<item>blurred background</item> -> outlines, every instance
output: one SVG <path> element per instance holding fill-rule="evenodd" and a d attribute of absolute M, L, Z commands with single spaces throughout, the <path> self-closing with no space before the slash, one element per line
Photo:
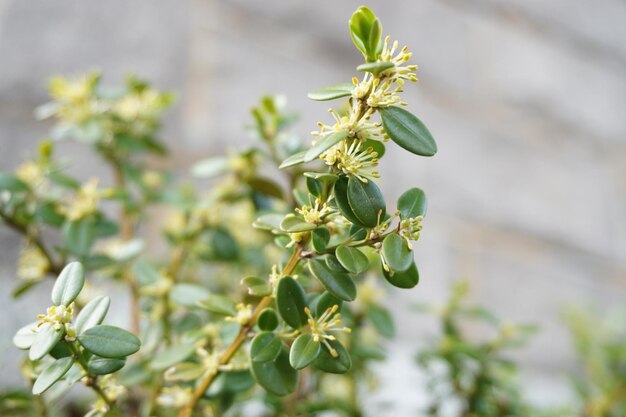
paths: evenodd
<path fill-rule="evenodd" d="M 417 302 L 444 302 L 453 281 L 467 277 L 473 285 L 472 301 L 487 306 L 503 319 L 540 324 L 541 331 L 517 357 L 521 361 L 523 382 L 529 399 L 539 404 L 566 404 L 571 396 L 567 377 L 575 363 L 571 339 L 560 316 L 565 305 L 576 304 L 603 309 L 623 304 L 626 292 L 626 4 L 623 0 L 506 0 L 371 0 L 368 4 L 382 20 L 384 31 L 412 49 L 420 83 L 406 87 L 405 101 L 428 126 L 440 145 L 436 158 L 417 158 L 391 145 L 381 167 L 382 187 L 392 202 L 406 189 L 417 184 L 429 195 L 429 213 L 415 254 L 421 269 L 421 284 L 412 291 L 390 291 L 390 303 L 398 323 L 398 336 L 390 346 L 390 365 L 380 366 L 381 390 L 371 401 L 382 409 L 407 416 L 418 408 L 420 372 L 413 364 L 418 346 L 437 330 L 435 320 L 415 314 L 411 306 Z M 101 68 L 105 85 L 117 85 L 130 71 L 153 82 L 156 88 L 174 91 L 178 101 L 168 116 L 162 137 L 174 153 L 175 169 L 184 174 L 193 161 L 250 143 L 243 127 L 250 122 L 249 109 L 263 94 L 286 94 L 290 109 L 301 114 L 295 130 L 305 138 L 319 120 L 328 122 L 327 104 L 309 101 L 305 96 L 311 89 L 351 79 L 362 58 L 350 41 L 346 21 L 361 1 L 263 0 L 106 1 L 0 0 L 0 170 L 10 170 L 31 153 L 50 125 L 33 119 L 34 108 L 47 101 L 46 82 L 54 74 L 77 74 Z M 18 383 L 17 361 L 20 355 L 9 343 L 14 332 L 38 312 L 39 300 L 47 299 L 49 288 L 44 286 L 16 302 L 10 298 L 20 239 L 11 231 L 0 227 L 0 387 Z M 74 159 L 75 169 L 90 176 L 107 175 L 97 160 L 75 144 L 66 144 L 58 152 Z"/>

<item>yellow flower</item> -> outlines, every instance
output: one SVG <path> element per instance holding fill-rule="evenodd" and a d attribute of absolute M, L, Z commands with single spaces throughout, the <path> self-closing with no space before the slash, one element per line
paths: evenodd
<path fill-rule="evenodd" d="M 83 185 L 78 192 L 74 196 L 70 197 L 67 205 L 64 209 L 65 214 L 68 219 L 72 221 L 75 221 L 88 216 L 96 212 L 97 210 L 100 199 L 100 193 L 97 188 L 98 184 L 98 178 L 93 178 Z"/>
<path fill-rule="evenodd" d="M 376 168 L 378 165 L 378 154 L 370 147 L 364 149 L 363 143 L 359 140 L 355 140 L 349 145 L 347 140 L 340 143 L 322 154 L 320 157 L 326 164 L 333 167 L 334 169 L 347 175 L 353 175 L 363 182 L 367 182 L 370 179 L 377 178 L 380 176 Z"/>
<path fill-rule="evenodd" d="M 19 278 L 27 280 L 38 280 L 44 277 L 49 270 L 50 264 L 48 259 L 38 247 L 29 245 L 23 247 L 17 265 L 17 274 Z"/>
<path fill-rule="evenodd" d="M 327 309 L 318 319 L 313 317 L 309 308 L 305 306 L 305 312 L 308 317 L 308 324 L 314 341 L 323 343 L 333 357 L 338 357 L 338 352 L 330 345 L 329 341 L 337 340 L 335 336 L 328 333 L 333 332 L 339 332 L 350 333 L 351 329 L 347 327 L 341 327 L 341 321 L 340 314 L 337 312 L 339 308 L 338 304 Z"/>
<path fill-rule="evenodd" d="M 41 184 L 45 179 L 44 175 L 44 171 L 41 166 L 37 163 L 33 161 L 26 161 L 17 168 L 15 172 L 16 177 L 22 181 L 27 184 L 32 188 L 34 188 Z"/>

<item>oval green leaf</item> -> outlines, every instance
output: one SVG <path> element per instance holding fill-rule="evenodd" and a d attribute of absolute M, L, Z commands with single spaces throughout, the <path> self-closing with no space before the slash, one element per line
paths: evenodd
<path fill-rule="evenodd" d="M 75 325 L 76 334 L 79 335 L 85 331 L 102 323 L 108 311 L 110 304 L 110 298 L 107 296 L 101 296 L 91 300 L 81 311 L 76 318 Z"/>
<path fill-rule="evenodd" d="M 308 98 L 312 100 L 319 101 L 326 101 L 340 98 L 350 96 L 355 86 L 351 83 L 342 83 L 317 89 L 313 91 L 308 94 Z"/>
<path fill-rule="evenodd" d="M 281 231 L 282 230 L 289 233 L 296 233 L 308 231 L 315 229 L 317 227 L 315 224 L 306 222 L 302 219 L 292 214 L 287 214 L 280 224 Z"/>
<path fill-rule="evenodd" d="M 394 337 L 395 333 L 395 327 L 393 319 L 391 315 L 388 310 L 380 306 L 372 304 L 367 307 L 367 317 L 379 333 L 386 338 L 390 338 Z"/>
<path fill-rule="evenodd" d="M 280 352 L 276 360 L 267 362 L 257 362 L 251 361 L 251 370 L 254 377 L 260 385 L 268 391 L 279 396 L 284 396 L 294 391 L 296 387 L 298 379 L 298 372 L 290 366 L 289 359 L 289 354 L 283 348 Z"/>
<path fill-rule="evenodd" d="M 250 348 L 250 357 L 253 362 L 263 362 L 274 361 L 280 353 L 282 349 L 282 341 L 274 333 L 267 331 L 261 331 L 252 340 Z"/>
<path fill-rule="evenodd" d="M 319 355 L 313 363 L 314 366 L 318 369 L 328 373 L 343 374 L 349 371 L 352 365 L 352 363 L 350 355 L 345 348 L 339 341 L 335 340 L 336 341 L 329 341 L 329 343 L 334 350 L 337 356 L 333 356 L 326 346 L 322 346 Z"/>
<path fill-rule="evenodd" d="M 415 187 L 408 190 L 400 196 L 397 202 L 397 207 L 400 212 L 400 215 L 402 219 L 414 218 L 419 216 L 423 216 L 426 214 L 427 206 L 427 201 L 425 193 L 419 188 Z"/>
<path fill-rule="evenodd" d="M 155 370 L 163 370 L 184 361 L 188 358 L 195 352 L 196 348 L 193 344 L 187 344 L 183 345 L 179 345 L 171 346 L 157 354 L 153 359 L 150 367 Z"/>
<path fill-rule="evenodd" d="M 383 240 L 381 253 L 386 263 L 392 271 L 398 272 L 407 270 L 413 262 L 413 253 L 409 248 L 406 239 L 395 233 L 390 234 Z"/>
<path fill-rule="evenodd" d="M 73 363 L 73 358 L 69 357 L 56 360 L 43 370 L 36 380 L 31 391 L 35 395 L 40 395 L 52 386 L 68 372 Z"/>
<path fill-rule="evenodd" d="M 335 201 L 342 215 L 348 220 L 352 223 L 360 226 L 364 226 L 356 216 L 351 207 L 348 200 L 348 185 L 349 181 L 347 176 L 341 176 L 337 181 L 334 186 L 334 191 Z"/>
<path fill-rule="evenodd" d="M 271 331 L 275 330 L 278 326 L 279 322 L 278 317 L 274 309 L 270 308 L 264 308 L 259 315 L 257 320 L 257 324 L 260 329 L 266 331 Z"/>
<path fill-rule="evenodd" d="M 315 313 L 316 317 L 320 317 L 323 314 L 329 309 L 334 307 L 336 304 L 338 307 L 337 312 L 340 312 L 343 302 L 343 301 L 335 296 L 328 292 L 324 292 L 323 294 L 319 296 L 315 305 Z"/>
<path fill-rule="evenodd" d="M 312 232 L 311 241 L 313 247 L 316 251 L 321 252 L 325 250 L 330 240 L 330 233 L 328 228 L 324 226 L 319 227 Z"/>
<path fill-rule="evenodd" d="M 437 151 L 437 145 L 431 134 L 423 123 L 414 115 L 399 107 L 391 106 L 384 108 L 380 108 L 379 111 L 382 121 L 384 130 L 395 143 L 412 153 L 422 156 L 433 156 Z"/>
<path fill-rule="evenodd" d="M 305 293 L 301 285 L 292 278 L 287 276 L 280 279 L 278 283 L 276 295 L 276 302 L 280 315 L 287 324 L 293 328 L 297 329 L 303 326 L 307 323 L 307 316 L 305 312 L 306 303 L 305 300 Z"/>
<path fill-rule="evenodd" d="M 104 358 L 96 356 L 92 356 L 89 360 L 88 365 L 88 373 L 92 375 L 105 375 L 113 373 L 123 368 L 126 362 L 126 359 L 108 358 Z"/>
<path fill-rule="evenodd" d="M 355 274 L 359 274 L 366 271 L 369 265 L 369 261 L 366 255 L 362 253 L 359 249 L 345 246 L 340 246 L 336 248 L 335 254 L 337 258 L 343 267 L 350 272 Z"/>
<path fill-rule="evenodd" d="M 304 157 L 307 151 L 303 149 L 303 151 L 298 152 L 290 156 L 283 161 L 279 167 L 279 169 L 287 168 L 290 167 L 301 164 L 304 162 Z"/>
<path fill-rule="evenodd" d="M 38 360 L 42 358 L 51 351 L 62 337 L 64 333 L 63 329 L 56 330 L 54 327 L 48 324 L 45 324 L 40 327 L 33 341 L 29 351 L 29 359 L 33 361 Z"/>
<path fill-rule="evenodd" d="M 78 295 L 82 289 L 84 284 L 84 266 L 79 262 L 72 262 L 64 267 L 57 279 L 51 293 L 51 298 L 54 305 L 61 305 L 68 306 Z"/>
<path fill-rule="evenodd" d="M 87 330 L 82 334 L 78 336 L 78 340 L 83 347 L 89 351 L 99 356 L 106 358 L 120 358 L 128 356 L 138 351 L 141 344 L 139 339 L 131 333 L 118 327 L 109 325 L 99 325 Z"/>
<path fill-rule="evenodd" d="M 313 362 L 318 356 L 321 349 L 321 342 L 316 342 L 310 334 L 302 334 L 297 337 L 291 347 L 290 351 L 289 360 L 292 367 L 298 370 L 304 368 Z"/>
<path fill-rule="evenodd" d="M 356 297 L 356 286 L 353 280 L 347 273 L 337 272 L 330 270 L 324 262 L 316 259 L 309 261 L 309 268 L 311 272 L 320 282 L 326 290 L 338 298 L 345 301 L 353 301 Z"/>
<path fill-rule="evenodd" d="M 198 306 L 211 312 L 217 314 L 229 316 L 233 316 L 237 314 L 236 305 L 234 301 L 229 297 L 221 295 L 211 295 L 203 300 L 197 302 Z"/>
<path fill-rule="evenodd" d="M 405 271 L 397 272 L 389 272 L 383 269 L 383 274 L 387 281 L 392 285 L 399 288 L 407 289 L 415 287 L 419 282 L 419 275 L 417 267 L 414 261 L 409 268 Z"/>
<path fill-rule="evenodd" d="M 345 139 L 348 135 L 348 131 L 337 131 L 317 139 L 315 144 L 310 148 L 307 151 L 304 158 L 304 162 L 309 162 L 316 158 L 325 151 Z"/>
<path fill-rule="evenodd" d="M 373 62 L 362 64 L 357 67 L 357 71 L 368 72 L 372 73 L 376 76 L 380 73 L 395 66 L 394 62 L 386 61 L 381 61 L 377 62 Z"/>
<path fill-rule="evenodd" d="M 384 218 L 386 211 L 384 198 L 378 186 L 371 180 L 365 183 L 356 178 L 351 176 L 348 181 L 347 194 L 349 204 L 354 214 L 361 224 L 367 227 L 374 227 L 378 225 L 379 221 Z"/>
<path fill-rule="evenodd" d="M 19 349 L 25 350 L 29 349 L 32 345 L 37 334 L 33 329 L 37 326 L 37 322 L 33 322 L 19 329 L 14 336 L 12 341 L 15 346 Z"/>

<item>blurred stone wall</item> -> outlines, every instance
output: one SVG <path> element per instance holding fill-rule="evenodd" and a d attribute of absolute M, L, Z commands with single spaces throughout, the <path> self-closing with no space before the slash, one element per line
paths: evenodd
<path fill-rule="evenodd" d="M 508 0 L 373 0 L 368 3 L 380 17 L 387 33 L 409 45 L 419 66 L 420 84 L 406 87 L 406 100 L 433 132 L 441 149 L 434 159 L 419 159 L 390 145 L 381 167 L 383 186 L 390 202 L 409 186 L 419 185 L 429 194 L 429 213 L 416 255 L 421 267 L 422 282 L 414 291 L 392 291 L 394 311 L 399 322 L 399 338 L 390 346 L 392 366 L 380 370 L 384 382 L 378 404 L 381 415 L 410 415 L 418 406 L 407 395 L 419 396 L 419 373 L 407 369 L 418 345 L 437 329 L 431 319 L 420 318 L 411 309 L 412 303 L 443 300 L 453 279 L 470 278 L 474 286 L 473 298 L 510 320 L 540 323 L 542 331 L 522 353 L 524 379 L 532 399 L 544 403 L 568 401 L 567 375 L 574 362 L 570 340 L 559 316 L 563 307 L 571 303 L 588 303 L 602 307 L 622 304 L 626 293 L 626 29 L 626 4 L 620 0 Z M 183 172 L 193 160 L 248 143 L 243 127 L 249 120 L 248 108 L 264 93 L 285 93 L 292 109 L 302 114 L 297 130 L 305 136 L 318 120 L 327 121 L 327 104 L 307 101 L 307 90 L 350 79 L 360 59 L 347 34 L 347 19 L 360 2 L 346 1 L 210 0 L 164 1 L 0 1 L 0 168 L 13 168 L 48 127 L 33 120 L 32 109 L 45 100 L 45 79 L 50 75 L 102 68 L 107 82 L 118 82 L 128 70 L 152 80 L 158 87 L 178 91 L 180 100 L 168 120 L 165 137 L 175 152 L 177 167 Z M 30 304 L 47 296 L 34 294 L 16 304 L 8 299 L 18 242 L 14 234 L 0 228 L 0 301 L 5 319 L 0 326 L 0 348 L 33 308 Z M 68 144 L 78 171 L 93 175 L 93 161 Z M 0 367 L 15 370 L 12 352 L 0 350 Z M 3 371 L 0 384 L 16 380 Z"/>

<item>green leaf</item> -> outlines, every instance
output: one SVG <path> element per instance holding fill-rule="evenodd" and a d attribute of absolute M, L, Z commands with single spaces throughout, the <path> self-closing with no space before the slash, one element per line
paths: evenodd
<path fill-rule="evenodd" d="M 330 240 L 330 233 L 328 228 L 324 226 L 318 228 L 313 231 L 311 237 L 311 242 L 313 247 L 316 251 L 321 252 L 326 248 Z"/>
<path fill-rule="evenodd" d="M 291 277 L 287 276 L 280 279 L 278 283 L 276 295 L 276 302 L 280 315 L 287 324 L 295 329 L 302 327 L 307 323 L 307 316 L 305 312 L 306 303 L 305 300 L 305 293 L 301 285 Z"/>
<path fill-rule="evenodd" d="M 75 325 L 76 334 L 79 335 L 85 331 L 102 323 L 108 311 L 110 304 L 110 298 L 107 296 L 100 296 L 90 301 L 80 312 L 76 318 Z"/>
<path fill-rule="evenodd" d="M 343 303 L 343 301 L 335 296 L 328 292 L 324 292 L 317 300 L 315 307 L 315 316 L 319 317 L 330 308 L 333 308 L 336 304 L 338 307 L 337 313 L 340 311 Z"/>
<path fill-rule="evenodd" d="M 78 336 L 78 340 L 83 347 L 89 351 L 99 356 L 106 358 L 120 358 L 128 356 L 138 351 L 141 344 L 138 338 L 131 333 L 121 328 L 109 325 L 99 325 L 87 330 L 82 334 Z"/>
<path fill-rule="evenodd" d="M 280 224 L 285 216 L 275 213 L 267 214 L 259 217 L 254 221 L 253 226 L 258 229 L 271 231 L 280 229 Z"/>
<path fill-rule="evenodd" d="M 350 134 L 346 131 L 338 131 L 326 135 L 317 139 L 315 144 L 310 148 L 307 151 L 304 157 L 304 162 L 310 162 L 316 158 L 325 151 L 337 144 L 343 140 Z"/>
<path fill-rule="evenodd" d="M 241 279 L 241 284 L 248 287 L 248 294 L 262 297 L 271 294 L 272 289 L 268 282 L 261 278 L 253 276 L 249 276 Z"/>
<path fill-rule="evenodd" d="M 361 6 L 353 14 L 349 22 L 350 33 L 355 46 L 361 51 L 368 62 L 376 61 L 382 50 L 383 45 L 382 40 L 382 26 L 374 13 L 367 6 Z"/>
<path fill-rule="evenodd" d="M 314 259 L 309 261 L 309 268 L 312 274 L 317 278 L 327 291 L 340 299 L 347 301 L 353 301 L 356 297 L 356 285 L 350 276 L 346 273 L 331 271 L 324 262 Z"/>
<path fill-rule="evenodd" d="M 362 149 L 366 149 L 371 148 L 377 154 L 377 158 L 380 160 L 385 154 L 386 148 L 384 143 L 379 140 L 371 139 L 366 139 L 363 144 L 363 145 Z"/>
<path fill-rule="evenodd" d="M 414 115 L 399 107 L 391 106 L 384 108 L 380 108 L 379 112 L 381 116 L 384 130 L 395 143 L 412 153 L 423 156 L 433 156 L 437 151 L 437 146 L 431 134 L 423 123 Z"/>
<path fill-rule="evenodd" d="M 270 308 L 264 308 L 259 315 L 257 320 L 257 324 L 260 329 L 266 331 L 271 331 L 275 330 L 278 326 L 279 322 L 278 317 L 274 309 Z"/>
<path fill-rule="evenodd" d="M 236 303 L 229 297 L 221 295 L 213 294 L 202 300 L 197 302 L 197 305 L 204 309 L 214 313 L 229 316 L 233 316 L 237 314 Z"/>
<path fill-rule="evenodd" d="M 305 172 L 303 175 L 308 178 L 316 179 L 325 183 L 333 184 L 337 181 L 339 177 L 338 175 L 326 172 Z"/>
<path fill-rule="evenodd" d="M 28 185 L 19 179 L 15 176 L 4 172 L 0 172 L 0 190 L 4 190 L 8 191 L 13 192 L 27 191 L 29 189 Z"/>
<path fill-rule="evenodd" d="M 224 157 L 215 157 L 213 158 L 208 158 L 197 162 L 193 165 L 191 169 L 191 173 L 194 177 L 201 178 L 211 178 L 219 175 L 224 173 L 228 170 L 229 166 L 228 158 Z"/>
<path fill-rule="evenodd" d="M 210 296 L 209 290 L 199 285 L 186 283 L 175 284 L 169 295 L 170 300 L 182 306 L 191 307 L 197 306 L 197 303 L 206 299 Z"/>
<path fill-rule="evenodd" d="M 407 270 L 413 262 L 413 253 L 409 248 L 406 239 L 395 233 L 390 234 L 383 240 L 381 253 L 386 263 L 392 271 L 398 272 Z"/>
<path fill-rule="evenodd" d="M 80 257 L 87 256 L 96 238 L 96 223 L 93 218 L 88 217 L 75 221 L 67 221 L 62 227 L 63 241 L 69 251 Z"/>
<path fill-rule="evenodd" d="M 325 261 L 326 265 L 331 271 L 344 273 L 348 272 L 334 255 L 329 255 L 325 257 Z"/>
<path fill-rule="evenodd" d="M 387 338 L 393 338 L 395 334 L 395 327 L 393 319 L 389 311 L 382 307 L 374 304 L 369 304 L 366 310 L 368 318 L 373 325 L 379 333 L 383 336 Z"/>
<path fill-rule="evenodd" d="M 132 271 L 135 276 L 137 281 L 141 286 L 146 286 L 158 282 L 162 277 L 161 273 L 149 262 L 140 258 L 139 260 L 135 261 L 132 267 Z"/>
<path fill-rule="evenodd" d="M 72 356 L 72 352 L 69 347 L 68 342 L 64 341 L 66 340 L 61 339 L 53 348 L 49 353 L 49 355 L 56 359 Z"/>
<path fill-rule="evenodd" d="M 347 176 L 341 176 L 337 181 L 334 186 L 334 191 L 335 201 L 342 215 L 348 220 L 352 223 L 360 226 L 364 226 L 356 216 L 349 203 L 348 198 L 348 185 L 349 181 Z"/>
<path fill-rule="evenodd" d="M 427 201 L 425 193 L 419 188 L 415 187 L 408 190 L 400 196 L 397 203 L 397 207 L 400 212 L 400 215 L 402 219 L 414 218 L 419 216 L 423 216 L 426 214 L 427 206 Z"/>
<path fill-rule="evenodd" d="M 351 176 L 348 181 L 347 194 L 349 204 L 354 214 L 361 224 L 368 227 L 374 227 L 378 225 L 379 221 L 384 218 L 386 211 L 384 198 L 377 185 L 371 180 L 366 183 L 364 183 L 357 178 Z"/>
<path fill-rule="evenodd" d="M 184 361 L 194 353 L 196 348 L 193 344 L 187 344 L 183 345 L 177 345 L 171 346 L 157 354 L 153 359 L 150 367 L 155 370 L 163 370 L 169 368 L 174 365 Z"/>
<path fill-rule="evenodd" d="M 312 364 L 318 369 L 328 373 L 343 374 L 349 371 L 352 365 L 352 363 L 350 355 L 345 348 L 339 341 L 335 340 L 336 341 L 329 341 L 329 343 L 338 356 L 334 357 L 325 345 L 323 345 L 318 357 Z"/>
<path fill-rule="evenodd" d="M 51 295 L 51 299 L 54 305 L 58 306 L 59 305 L 69 306 L 70 303 L 75 300 L 82 289 L 84 284 L 84 266 L 79 262 L 72 262 L 65 266 L 55 282 Z"/>
<path fill-rule="evenodd" d="M 250 357 L 253 362 L 267 362 L 276 360 L 282 349 L 282 341 L 274 333 L 267 331 L 261 331 L 252 340 L 250 348 Z"/>
<path fill-rule="evenodd" d="M 409 268 L 405 271 L 401 271 L 389 272 L 383 269 L 383 274 L 387 281 L 391 284 L 399 288 L 409 289 L 414 287 L 418 284 L 419 280 L 419 274 L 415 263 L 413 262 Z"/>
<path fill-rule="evenodd" d="M 289 359 L 289 355 L 287 351 L 283 349 L 278 356 L 275 361 L 263 362 L 257 362 L 251 361 L 251 370 L 254 377 L 260 385 L 268 391 L 279 396 L 284 396 L 294 391 L 296 387 L 298 379 L 298 372 L 290 366 Z"/>
<path fill-rule="evenodd" d="M 283 220 L 280 225 L 281 230 L 290 233 L 295 233 L 309 231 L 314 229 L 317 227 L 315 224 L 306 222 L 302 219 L 292 214 L 288 214 Z"/>
<path fill-rule="evenodd" d="M 345 246 L 340 246 L 336 248 L 335 254 L 337 258 L 343 267 L 350 272 L 355 274 L 359 274 L 366 271 L 369 265 L 369 261 L 366 255 L 362 253 L 359 249 Z"/>
<path fill-rule="evenodd" d="M 19 329 L 14 336 L 12 341 L 15 346 L 19 349 L 25 350 L 30 349 L 33 343 L 37 333 L 32 330 L 37 326 L 37 322 L 33 322 Z"/>
<path fill-rule="evenodd" d="M 171 381 L 192 381 L 200 378 L 205 371 L 205 369 L 197 363 L 186 362 L 175 365 L 173 368 L 168 369 L 165 374 L 166 380 Z"/>
<path fill-rule="evenodd" d="M 249 185 L 252 189 L 265 195 L 279 199 L 283 199 L 284 197 L 282 188 L 278 184 L 273 181 L 263 178 L 257 177 L 248 180 Z"/>
<path fill-rule="evenodd" d="M 394 62 L 386 61 L 381 61 L 377 62 L 373 62 L 362 64 L 357 67 L 357 71 L 368 72 L 372 73 L 376 76 L 382 72 L 395 66 Z"/>
<path fill-rule="evenodd" d="M 64 333 L 63 329 L 56 330 L 54 327 L 49 324 L 44 324 L 39 329 L 32 343 L 29 353 L 29 359 L 33 361 L 41 359 L 50 352 L 62 337 Z"/>
<path fill-rule="evenodd" d="M 309 193 L 316 197 L 320 197 L 323 193 L 324 189 L 324 185 L 321 181 L 308 177 L 306 177 L 306 186 Z"/>
<path fill-rule="evenodd" d="M 40 395 L 48 389 L 68 372 L 73 363 L 73 358 L 69 357 L 56 360 L 43 370 L 36 380 L 31 391 L 35 395 Z"/>
<path fill-rule="evenodd" d="M 219 227 L 210 230 L 207 233 L 210 249 L 210 255 L 212 259 L 224 261 L 234 261 L 238 259 L 239 254 L 239 250 L 237 242 L 230 232 L 223 228 Z"/>
<path fill-rule="evenodd" d="M 96 356 L 92 356 L 88 362 L 88 373 L 92 375 L 105 375 L 113 373 L 123 368 L 126 363 L 126 359 L 104 358 Z"/>
<path fill-rule="evenodd" d="M 355 86 L 351 83 L 342 83 L 317 89 L 313 91 L 308 94 L 308 98 L 312 100 L 319 101 L 325 101 L 350 96 Z"/>
<path fill-rule="evenodd" d="M 303 149 L 303 151 L 298 152 L 290 156 L 283 161 L 279 167 L 279 169 L 287 168 L 290 167 L 301 164 L 304 162 L 304 157 L 307 151 Z"/>
<path fill-rule="evenodd" d="M 304 368 L 313 362 L 318 356 L 321 350 L 321 343 L 314 340 L 311 334 L 302 334 L 297 337 L 291 347 L 290 351 L 289 360 L 292 367 L 298 370 Z"/>

